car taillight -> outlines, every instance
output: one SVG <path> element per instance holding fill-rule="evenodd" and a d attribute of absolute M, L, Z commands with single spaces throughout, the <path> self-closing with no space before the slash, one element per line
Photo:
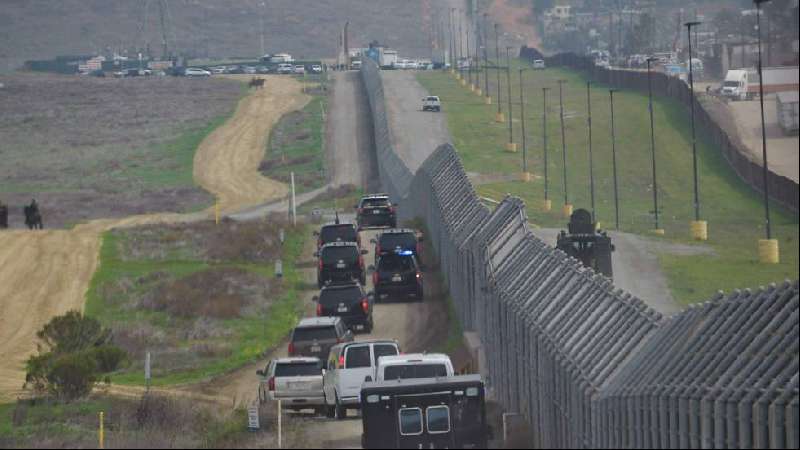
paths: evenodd
<path fill-rule="evenodd" d="M 363 256 L 359 256 L 358 261 L 359 266 L 362 270 L 364 267 L 364 260 Z"/>
<path fill-rule="evenodd" d="M 422 280 L 422 274 L 419 272 L 416 273 L 416 278 L 417 282 L 421 282 Z"/>
<path fill-rule="evenodd" d="M 380 255 L 381 253 L 381 248 L 380 244 L 376 244 L 376 248 L 375 251 L 376 255 Z"/>
<path fill-rule="evenodd" d="M 323 261 L 321 258 L 318 263 L 319 270 L 323 270 Z"/>
<path fill-rule="evenodd" d="M 317 316 L 321 316 L 320 317 L 323 315 L 323 309 L 321 304 L 317 304 L 316 310 Z"/>
<path fill-rule="evenodd" d="M 344 368 L 345 362 L 344 356 L 340 356 L 339 359 L 339 368 Z"/>
<path fill-rule="evenodd" d="M 275 379 L 276 378 L 272 377 L 268 380 L 268 387 L 269 391 L 274 392 L 275 390 Z"/>
<path fill-rule="evenodd" d="M 373 280 L 373 284 L 376 285 L 378 284 L 379 280 L 379 276 L 377 272 L 373 272 L 372 276 Z"/>
<path fill-rule="evenodd" d="M 317 246 L 318 248 L 322 246 L 323 244 L 322 240 L 320 237 L 318 240 L 318 244 Z"/>
<path fill-rule="evenodd" d="M 293 343 L 289 343 L 288 348 L 288 352 L 290 356 L 293 356 L 295 351 L 295 348 Z"/>
<path fill-rule="evenodd" d="M 368 314 L 369 310 L 369 303 L 367 299 L 365 298 L 366 299 L 362 299 L 361 305 L 362 309 L 365 314 Z"/>

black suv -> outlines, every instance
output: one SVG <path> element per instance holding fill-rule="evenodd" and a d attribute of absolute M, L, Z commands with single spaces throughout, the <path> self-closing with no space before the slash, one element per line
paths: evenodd
<path fill-rule="evenodd" d="M 366 283 L 366 276 L 363 255 L 369 253 L 365 250 L 361 250 L 356 242 L 336 242 L 323 245 L 315 254 L 318 258 L 318 286 L 321 287 L 327 284 L 336 284 L 349 283 L 355 280 L 360 281 L 362 285 Z"/>
<path fill-rule="evenodd" d="M 316 312 L 319 317 L 327 316 L 332 317 L 336 316 L 341 317 L 347 327 L 352 330 L 361 327 L 365 333 L 371 333 L 373 328 L 373 310 L 372 299 L 364 291 L 359 283 L 353 282 L 348 284 L 327 286 L 323 287 L 318 297 L 314 297 L 314 301 L 317 302 Z"/>
<path fill-rule="evenodd" d="M 396 228 L 397 224 L 396 211 L 396 206 L 390 202 L 388 195 L 384 194 L 376 194 L 363 197 L 359 203 L 355 207 L 357 211 L 357 221 L 359 230 L 374 227 L 381 227 Z"/>
<path fill-rule="evenodd" d="M 422 273 L 412 252 L 408 251 L 399 252 L 386 254 L 380 257 L 372 274 L 376 301 L 393 296 L 410 296 L 422 300 L 424 295 Z"/>
<path fill-rule="evenodd" d="M 331 223 L 321 227 L 320 231 L 315 231 L 314 235 L 318 237 L 317 242 L 317 247 L 318 249 L 327 244 L 337 242 L 357 242 L 360 247 L 361 241 L 356 226 L 351 223 Z"/>
<path fill-rule="evenodd" d="M 376 264 L 380 257 L 390 253 L 409 252 L 414 255 L 419 265 L 422 265 L 421 252 L 422 254 L 422 238 L 415 230 L 409 229 L 391 229 L 383 232 L 375 239 L 369 241 L 375 245 L 375 260 Z"/>

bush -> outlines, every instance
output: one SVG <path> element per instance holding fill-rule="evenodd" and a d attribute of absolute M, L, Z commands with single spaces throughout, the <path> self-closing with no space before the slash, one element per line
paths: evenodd
<path fill-rule="evenodd" d="M 30 357 L 26 364 L 26 379 L 25 388 L 29 387 L 39 393 L 48 393 L 58 398 L 71 401 L 88 395 L 97 381 L 103 376 L 117 370 L 126 359 L 126 353 L 121 349 L 111 344 L 111 331 L 103 328 L 95 319 L 86 317 L 74 310 L 64 315 L 53 318 L 37 335 L 41 341 L 39 345 L 39 354 Z"/>

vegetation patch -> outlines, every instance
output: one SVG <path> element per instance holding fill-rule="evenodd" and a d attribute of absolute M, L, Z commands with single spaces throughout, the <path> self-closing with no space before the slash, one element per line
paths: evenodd
<path fill-rule="evenodd" d="M 130 354 L 131 365 L 113 375 L 115 382 L 125 384 L 144 384 L 144 358 L 149 351 L 152 358 L 152 385 L 164 385 L 199 381 L 237 368 L 255 359 L 278 343 L 290 331 L 302 311 L 297 286 L 301 277 L 294 263 L 301 253 L 306 233 L 303 228 L 293 229 L 282 220 L 271 219 L 267 221 L 240 223 L 224 220 L 218 226 L 211 222 L 175 225 L 156 225 L 111 231 L 104 234 L 100 266 L 91 283 L 85 313 L 111 328 L 115 343 Z M 277 259 L 283 260 L 283 278 L 274 275 L 274 264 Z M 280 242 L 280 229 L 286 229 L 285 242 Z"/>
<path fill-rule="evenodd" d="M 660 260 L 674 297 L 683 305 L 706 300 L 717 291 L 756 286 L 798 277 L 798 217 L 777 205 L 772 205 L 773 235 L 781 241 L 781 264 L 767 265 L 758 263 L 757 240 L 764 237 L 761 196 L 740 180 L 711 141 L 700 133 L 698 143 L 701 215 L 709 224 L 709 244 L 713 255 L 661 255 Z M 692 245 L 688 224 L 693 218 L 692 164 L 689 113 L 679 102 L 665 98 L 655 98 L 654 106 L 660 216 L 660 227 L 667 231 L 664 238 L 654 236 L 652 165 L 650 149 L 650 129 L 646 94 L 624 90 L 614 94 L 621 230 Z M 564 168 L 559 116 L 558 79 L 565 79 L 564 96 L 568 200 L 577 208 L 590 208 L 588 137 L 586 122 L 586 79 L 574 71 L 552 69 L 525 72 L 527 162 L 534 179 L 530 182 L 500 182 L 476 186 L 479 195 L 499 200 L 509 193 L 525 199 L 530 221 L 545 227 L 566 227 L 566 221 L 561 215 L 561 206 L 564 202 Z M 441 73 L 420 73 L 417 78 L 433 94 L 440 96 L 454 142 L 468 172 L 505 175 L 522 172 L 522 161 L 518 67 L 523 67 L 518 60 L 512 63 L 513 117 L 514 139 L 521 149 L 518 153 L 507 153 L 508 123 L 494 122 L 498 99 L 494 76 L 489 78 L 494 104 L 488 107 L 479 97 L 460 86 L 453 78 Z M 597 217 L 604 228 L 614 228 L 614 203 L 608 86 L 593 84 L 591 90 L 593 114 L 593 144 Z M 548 212 L 540 207 L 544 198 L 543 106 L 542 87 L 549 87 L 547 123 L 549 192 L 554 207 Z M 504 113 L 509 114 L 504 76 L 500 101 Z"/>

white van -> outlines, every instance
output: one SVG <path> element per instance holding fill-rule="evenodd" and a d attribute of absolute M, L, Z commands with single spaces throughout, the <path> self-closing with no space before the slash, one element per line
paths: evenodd
<path fill-rule="evenodd" d="M 533 67 L 533 69 L 544 69 L 546 68 L 544 60 L 538 59 L 539 60 L 534 60 L 532 65 Z"/>
<path fill-rule="evenodd" d="M 406 354 L 408 355 L 388 356 L 384 356 L 379 359 L 376 371 L 376 376 L 375 381 L 389 381 L 406 379 L 437 378 L 454 376 L 454 369 L 449 356 L 442 354 Z"/>
<path fill-rule="evenodd" d="M 339 344 L 331 348 L 323 374 L 323 387 L 326 409 L 326 415 L 330 418 L 345 419 L 347 415 L 347 409 L 360 409 L 360 392 L 362 384 L 367 380 L 372 380 L 376 375 L 377 361 L 383 357 L 399 355 L 400 351 L 398 343 L 393 340 L 372 340 Z"/>

